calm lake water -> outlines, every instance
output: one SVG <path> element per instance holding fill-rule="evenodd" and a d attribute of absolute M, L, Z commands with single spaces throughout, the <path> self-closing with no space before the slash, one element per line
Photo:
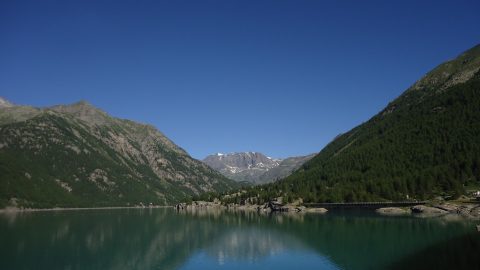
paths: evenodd
<path fill-rule="evenodd" d="M 166 209 L 135 209 L 93 210 L 0 214 L 0 269 L 179 269 L 183 270 L 200 269 L 480 269 L 480 233 L 476 233 L 475 222 L 451 219 L 402 217 L 383 217 L 367 211 L 332 211 L 325 215 L 276 214 L 270 215 L 245 212 L 227 212 L 215 211 L 188 213 Z"/>

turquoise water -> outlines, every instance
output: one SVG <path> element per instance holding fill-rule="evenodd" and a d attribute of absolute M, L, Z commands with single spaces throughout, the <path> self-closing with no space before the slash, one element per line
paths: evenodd
<path fill-rule="evenodd" d="M 172 209 L 117 209 L 113 210 L 89 210 L 0 214 L 0 269 L 179 269 L 183 270 L 204 269 L 480 269 L 480 233 L 476 233 L 475 222 L 456 219 L 401 217 L 383 217 L 367 211 L 332 211 L 325 215 L 276 214 L 270 215 L 245 212 L 207 211 L 191 213 L 182 212 L 178 213 Z"/>

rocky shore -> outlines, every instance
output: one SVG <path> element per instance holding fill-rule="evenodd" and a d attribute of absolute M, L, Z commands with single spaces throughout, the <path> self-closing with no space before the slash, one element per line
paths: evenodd
<path fill-rule="evenodd" d="M 190 204 L 184 203 L 180 203 L 174 206 L 175 209 L 179 211 L 184 210 L 207 209 L 217 209 L 236 210 L 255 211 L 264 213 L 277 212 L 302 213 L 320 213 L 318 214 L 326 213 L 328 210 L 324 208 L 308 208 L 304 206 L 296 204 L 282 204 L 275 201 L 271 201 L 267 203 L 261 205 L 255 204 L 246 204 L 242 205 L 236 204 L 231 204 L 223 205 L 217 201 L 212 202 L 200 201 L 194 201 Z"/>
<path fill-rule="evenodd" d="M 383 215 L 409 215 L 411 214 L 417 217 L 437 217 L 447 215 L 458 215 L 467 218 L 476 219 L 480 219 L 480 204 L 468 203 L 457 204 L 451 203 L 441 203 L 437 204 L 425 205 L 420 205 L 414 206 L 410 208 L 399 208 L 395 207 L 381 208 L 377 209 L 376 212 Z"/>
<path fill-rule="evenodd" d="M 411 215 L 417 217 L 424 217 L 455 216 L 473 219 L 480 219 L 480 204 L 470 203 L 433 203 L 426 205 L 416 205 L 412 207 L 390 207 L 380 208 L 375 210 L 379 215 L 396 216 L 400 216 Z M 190 204 L 184 203 L 180 203 L 174 206 L 175 209 L 179 211 L 183 210 L 214 209 L 231 210 L 254 211 L 261 213 L 281 212 L 296 213 L 316 213 L 323 214 L 328 212 L 328 210 L 324 208 L 308 208 L 299 203 L 283 204 L 278 201 L 271 201 L 267 203 L 259 205 L 257 204 L 245 204 L 241 205 L 237 204 L 230 204 L 224 205 L 220 203 L 220 201 L 209 202 L 205 201 L 194 201 Z"/>

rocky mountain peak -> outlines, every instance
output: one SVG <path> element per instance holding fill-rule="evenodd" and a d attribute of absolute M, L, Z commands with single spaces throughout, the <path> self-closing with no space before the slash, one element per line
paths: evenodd
<path fill-rule="evenodd" d="M 280 160 L 276 160 L 268 157 L 261 153 L 257 152 L 235 152 L 233 153 L 224 154 L 222 153 L 218 153 L 211 155 L 207 156 L 204 160 L 205 163 L 211 167 L 217 170 L 227 170 L 233 172 L 239 172 L 248 169 L 256 168 L 259 169 L 266 169 L 278 166 Z"/>
<path fill-rule="evenodd" d="M 70 114 L 88 123 L 93 124 L 101 125 L 109 123 L 109 115 L 105 112 L 97 108 L 90 103 L 84 100 L 71 104 L 67 105 L 58 105 L 48 108 L 51 110 L 62 113 Z"/>
<path fill-rule="evenodd" d="M 258 152 L 235 152 L 227 154 L 219 153 L 210 155 L 203 159 L 204 163 L 228 177 L 237 181 L 247 181 L 255 184 L 259 184 L 271 182 L 289 175 L 292 171 L 297 169 L 305 162 L 310 159 L 313 155 L 302 157 L 294 157 L 283 159 L 275 159 Z"/>
<path fill-rule="evenodd" d="M 83 100 L 80 101 L 66 105 L 59 105 L 52 107 L 52 108 L 60 110 L 64 110 L 65 112 L 74 113 L 88 113 L 86 112 L 93 113 L 98 113 L 107 114 L 87 101 Z"/>

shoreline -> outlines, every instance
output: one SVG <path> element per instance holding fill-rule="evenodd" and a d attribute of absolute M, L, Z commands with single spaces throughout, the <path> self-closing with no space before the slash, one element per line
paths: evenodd
<path fill-rule="evenodd" d="M 60 208 L 62 207 L 54 208 L 6 208 L 0 209 L 0 214 L 16 213 L 31 212 L 42 212 L 63 211 L 71 211 L 94 210 L 106 210 L 129 209 L 143 209 L 166 208 L 170 208 L 173 206 L 154 206 L 150 207 L 132 206 L 111 206 L 109 207 L 81 207 L 77 208 L 73 207 Z"/>
<path fill-rule="evenodd" d="M 480 204 L 460 204 L 442 203 L 440 204 L 419 205 L 412 207 L 382 207 L 377 209 L 362 207 L 358 207 L 358 209 L 369 209 L 381 216 L 407 216 L 430 217 L 438 217 L 446 215 L 457 215 L 469 219 L 480 219 Z M 224 210 L 240 210 L 249 211 L 254 210 L 263 212 L 267 211 L 266 207 L 261 207 L 261 205 L 223 205 L 197 201 L 190 205 L 182 203 L 176 205 L 154 206 L 117 206 L 95 207 L 63 207 L 47 208 L 25 208 L 9 207 L 0 209 L 0 214 L 16 214 L 21 213 L 44 212 L 69 211 L 98 210 L 138 209 L 148 209 L 171 208 L 179 210 L 184 210 L 211 209 L 216 208 Z M 329 210 L 319 207 L 310 207 L 289 205 L 285 205 L 281 210 L 277 210 L 272 212 L 299 213 L 327 213 Z M 349 207 L 352 209 L 357 207 Z M 182 207 L 179 209 L 180 204 Z M 475 209 L 477 211 L 471 211 Z"/>
<path fill-rule="evenodd" d="M 373 205 L 381 205 L 381 203 L 366 203 L 352 204 L 348 204 L 342 209 L 360 209 L 369 210 L 381 216 L 408 216 L 424 218 L 429 217 L 456 216 L 468 219 L 480 220 L 480 204 L 476 202 L 442 202 L 424 201 L 417 204 L 413 203 L 412 206 L 399 207 L 392 206 L 399 203 L 386 204 L 387 207 L 370 207 Z M 179 211 L 184 211 L 206 209 L 215 209 L 213 208 L 229 210 L 288 213 L 325 213 L 336 210 L 341 209 L 343 207 L 323 208 L 321 204 L 311 207 L 306 207 L 305 205 L 269 203 L 261 205 L 253 204 L 240 205 L 236 204 L 222 205 L 222 204 L 203 201 L 194 201 L 190 204 L 184 203 L 179 203 L 173 207 Z"/>
<path fill-rule="evenodd" d="M 411 216 L 425 218 L 432 217 L 455 216 L 459 216 L 467 219 L 478 220 L 480 219 L 480 204 L 476 203 L 444 203 L 432 203 L 428 205 L 419 205 L 407 208 L 395 207 L 391 207 L 379 208 L 374 211 L 378 214 L 385 216 Z"/>

